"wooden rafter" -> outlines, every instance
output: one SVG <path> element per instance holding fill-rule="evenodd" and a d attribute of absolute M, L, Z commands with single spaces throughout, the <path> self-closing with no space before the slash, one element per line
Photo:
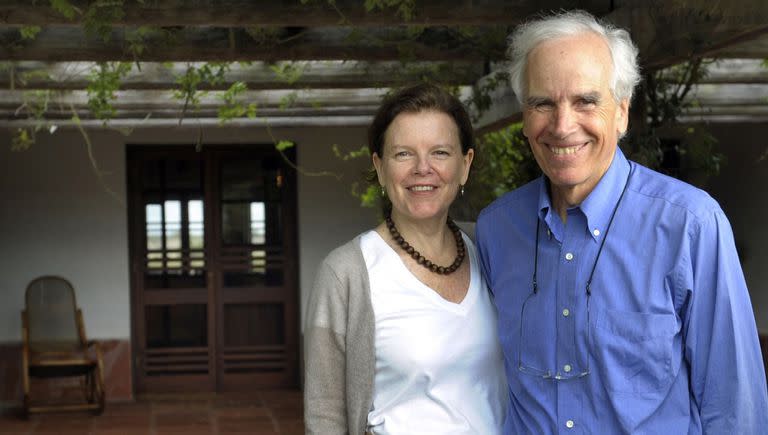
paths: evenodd
<path fill-rule="evenodd" d="M 345 89 L 397 86 L 404 82 L 415 82 L 428 73 L 439 77 L 441 83 L 456 85 L 470 85 L 483 76 L 483 65 L 475 62 L 454 61 L 450 62 L 415 62 L 404 65 L 398 62 L 314 61 L 269 64 L 264 62 L 231 65 L 222 82 L 214 85 L 203 83 L 198 87 L 203 90 L 225 90 L 235 82 L 242 82 L 250 89 L 326 89 L 330 88 Z M 56 62 L 24 61 L 15 63 L 12 68 L 0 68 L 0 89 L 33 89 L 78 90 L 88 87 L 90 74 L 99 66 L 93 62 Z M 166 90 L 177 87 L 175 80 L 189 67 L 200 67 L 200 63 L 179 63 L 165 64 L 154 62 L 142 62 L 140 72 L 135 65 L 122 81 L 121 90 Z M 292 80 L 280 75 L 281 68 L 291 68 L 298 71 L 296 80 Z"/>
<path fill-rule="evenodd" d="M 527 0 L 456 0 L 448 2 L 441 0 L 417 0 L 408 20 L 404 20 L 404 13 L 397 8 L 366 11 L 363 0 L 336 0 L 332 2 L 324 0 L 301 2 L 297 0 L 267 0 L 255 1 L 233 0 L 210 1 L 198 0 L 162 0 L 164 1 L 127 2 L 124 16 L 117 21 L 116 25 L 139 26 L 214 26 L 225 27 L 278 26 L 321 27 L 342 25 L 361 26 L 383 26 L 403 23 L 414 26 L 459 25 L 513 25 L 525 17 L 543 10 L 582 8 L 600 15 L 608 12 L 611 2 L 607 0 L 539 0 L 534 2 Z M 41 26 L 82 24 L 82 15 L 78 15 L 72 20 L 67 19 L 42 1 L 32 3 L 28 0 L 7 0 L 0 3 L 0 22 L 9 25 L 37 24 Z M 69 0 L 81 11 L 87 10 L 88 2 L 84 0 Z"/>
<path fill-rule="evenodd" d="M 82 28 L 69 26 L 50 26 L 45 28 L 32 40 L 22 40 L 16 28 L 0 29 L 0 58 L 7 60 L 84 61 L 136 60 L 165 62 L 170 61 L 236 61 L 259 60 L 267 61 L 294 60 L 432 61 L 447 60 L 479 61 L 503 59 L 505 51 L 506 27 L 490 26 L 463 29 L 429 28 L 414 36 L 404 27 L 385 27 L 363 31 L 349 27 L 289 29 L 275 36 L 275 40 L 257 41 L 244 29 L 222 28 L 186 28 L 176 31 L 171 35 L 147 44 L 141 54 L 135 55 L 130 52 L 130 28 L 116 28 L 108 41 L 86 35 Z M 474 37 L 465 36 L 470 32 Z"/>

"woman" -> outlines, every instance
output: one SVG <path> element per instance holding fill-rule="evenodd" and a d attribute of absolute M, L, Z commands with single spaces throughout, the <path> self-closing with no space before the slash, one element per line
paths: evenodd
<path fill-rule="evenodd" d="M 305 425 L 309 434 L 414 434 L 418 433 L 485 434 L 500 433 L 507 402 L 502 356 L 496 335 L 496 317 L 471 241 L 448 217 L 449 207 L 467 180 L 474 153 L 471 123 L 461 103 L 447 92 L 433 85 L 419 85 L 402 90 L 381 105 L 369 130 L 369 148 L 382 192 L 392 204 L 385 222 L 333 251 L 322 263 L 309 299 L 305 339 Z"/>

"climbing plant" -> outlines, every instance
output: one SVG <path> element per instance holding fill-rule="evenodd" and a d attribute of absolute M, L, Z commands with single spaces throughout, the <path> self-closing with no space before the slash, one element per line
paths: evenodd
<path fill-rule="evenodd" d="M 701 185 L 711 176 L 718 174 L 725 156 L 717 150 L 717 140 L 711 135 L 703 124 L 695 126 L 688 124 L 682 126 L 680 119 L 686 109 L 699 106 L 694 94 L 695 84 L 706 78 L 711 60 L 696 58 L 662 70 L 654 71 L 645 74 L 638 90 L 633 109 L 633 118 L 629 134 L 622 144 L 630 158 L 640 163 L 678 178 Z"/>

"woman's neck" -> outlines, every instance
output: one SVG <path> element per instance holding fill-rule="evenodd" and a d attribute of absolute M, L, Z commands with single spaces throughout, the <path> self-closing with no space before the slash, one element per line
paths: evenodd
<path fill-rule="evenodd" d="M 436 257 L 444 254 L 446 250 L 451 250 L 455 244 L 453 236 L 447 225 L 447 213 L 431 219 L 421 219 L 417 220 L 409 219 L 393 211 L 392 214 L 392 219 L 401 236 L 410 244 L 426 257 Z"/>

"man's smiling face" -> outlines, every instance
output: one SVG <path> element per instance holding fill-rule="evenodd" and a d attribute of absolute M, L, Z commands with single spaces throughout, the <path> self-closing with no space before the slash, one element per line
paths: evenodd
<path fill-rule="evenodd" d="M 627 128 L 629 102 L 624 100 L 617 104 L 610 88 L 612 61 L 608 46 L 600 36 L 590 33 L 547 41 L 540 44 L 530 52 L 526 71 L 527 91 L 523 116 L 524 124 L 523 132 L 528 139 L 534 155 L 542 170 L 550 180 L 554 195 L 567 199 L 567 203 L 581 202 L 595 186 L 610 165 L 620 136 Z"/>

